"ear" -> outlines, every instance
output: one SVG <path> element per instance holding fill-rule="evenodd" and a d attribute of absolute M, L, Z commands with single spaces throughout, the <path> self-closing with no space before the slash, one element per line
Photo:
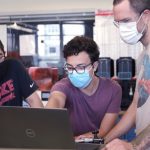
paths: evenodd
<path fill-rule="evenodd" d="M 93 63 L 94 72 L 97 70 L 99 62 L 97 61 Z"/>
<path fill-rule="evenodd" d="M 143 15 L 144 13 L 143 17 L 145 21 L 145 23 L 148 23 L 150 20 L 150 10 L 146 9 L 145 11 L 144 9 Z"/>

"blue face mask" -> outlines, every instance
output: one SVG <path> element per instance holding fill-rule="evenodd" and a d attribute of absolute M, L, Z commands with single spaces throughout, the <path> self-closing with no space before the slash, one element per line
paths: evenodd
<path fill-rule="evenodd" d="M 92 79 L 92 78 L 87 70 L 85 70 L 85 72 L 81 74 L 77 73 L 74 69 L 73 73 L 69 74 L 68 73 L 68 77 L 71 83 L 76 87 L 82 89 L 86 88 L 90 83 Z"/>

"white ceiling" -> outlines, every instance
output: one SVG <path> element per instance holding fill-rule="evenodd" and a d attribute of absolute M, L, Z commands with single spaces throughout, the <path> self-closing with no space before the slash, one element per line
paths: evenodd
<path fill-rule="evenodd" d="M 35 14 L 50 13 L 54 13 L 59 12 L 57 13 L 68 12 L 89 12 L 97 10 L 95 9 L 107 10 L 111 10 L 112 8 L 112 0 L 0 0 L 1 3 L 0 8 L 0 16 L 6 15 L 21 14 Z"/>

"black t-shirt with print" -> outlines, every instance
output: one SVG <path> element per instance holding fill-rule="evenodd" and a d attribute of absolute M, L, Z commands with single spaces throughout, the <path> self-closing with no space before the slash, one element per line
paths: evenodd
<path fill-rule="evenodd" d="M 22 106 L 22 104 L 23 100 L 27 98 L 29 96 L 36 90 L 38 89 L 37 85 L 35 83 L 30 77 L 27 72 L 25 68 L 18 60 L 12 59 L 6 59 L 4 62 L 0 63 L 0 106 Z"/>

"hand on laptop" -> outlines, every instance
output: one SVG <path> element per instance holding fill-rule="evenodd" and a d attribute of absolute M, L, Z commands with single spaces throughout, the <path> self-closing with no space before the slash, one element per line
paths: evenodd
<path fill-rule="evenodd" d="M 104 143 L 104 139 L 100 138 L 98 138 L 97 133 L 99 132 L 95 132 L 95 131 L 91 133 L 88 133 L 81 135 L 75 137 L 75 142 L 80 143 L 92 143 L 103 144 Z"/>
<path fill-rule="evenodd" d="M 75 142 L 77 140 L 88 138 L 93 138 L 93 134 L 89 132 L 89 133 L 84 134 L 77 136 L 73 137 L 75 138 Z"/>
<path fill-rule="evenodd" d="M 83 139 L 78 139 L 74 141 L 77 143 L 93 143 L 93 138 L 81 138 Z"/>
<path fill-rule="evenodd" d="M 75 142 L 80 143 L 89 143 L 93 142 L 93 137 L 90 135 L 85 136 L 87 135 L 81 135 L 76 137 L 75 138 Z"/>

